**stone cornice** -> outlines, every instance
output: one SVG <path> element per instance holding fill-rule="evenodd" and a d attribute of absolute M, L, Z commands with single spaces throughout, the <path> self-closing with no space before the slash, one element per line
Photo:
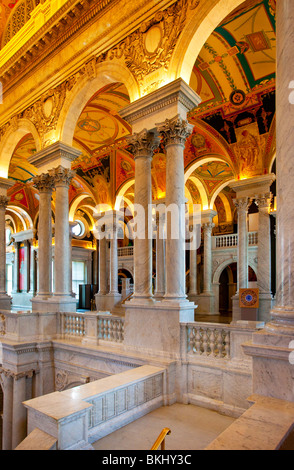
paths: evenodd
<path fill-rule="evenodd" d="M 116 4 L 118 0 L 84 0 L 69 0 L 30 38 L 0 69 L 0 76 L 6 88 L 10 86 L 15 79 L 19 80 L 19 74 L 27 68 L 31 66 L 32 58 L 36 62 L 39 57 L 43 59 L 67 41 L 78 31 L 86 25 L 110 5 Z"/>
<path fill-rule="evenodd" d="M 158 113 L 162 110 L 172 106 L 181 106 L 188 112 L 199 104 L 201 100 L 199 96 L 180 78 L 139 99 L 119 112 L 120 116 L 132 125 L 137 121 L 149 115 Z"/>

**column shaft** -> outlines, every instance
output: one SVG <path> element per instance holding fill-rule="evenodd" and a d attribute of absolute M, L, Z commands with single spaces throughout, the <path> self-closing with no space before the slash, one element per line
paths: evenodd
<path fill-rule="evenodd" d="M 204 237 L 204 259 L 203 274 L 204 278 L 203 291 L 204 294 L 211 293 L 212 275 L 212 238 L 211 240 L 212 233 L 212 229 L 215 225 L 212 223 L 206 223 L 203 225 Z"/>
<path fill-rule="evenodd" d="M 248 235 L 247 214 L 249 202 L 249 198 L 245 197 L 243 198 L 237 199 L 234 201 L 237 208 L 238 214 L 238 282 L 237 291 L 248 288 Z"/>
<path fill-rule="evenodd" d="M 134 134 L 128 141 L 132 147 L 135 158 L 135 224 L 136 222 L 135 231 L 136 234 L 134 242 L 134 294 L 133 298 L 137 300 L 150 300 L 152 297 L 152 237 L 150 234 L 152 226 L 152 210 L 151 212 L 152 198 L 151 163 L 154 149 L 160 143 L 153 132 L 148 132 L 146 129 L 138 134 Z"/>
<path fill-rule="evenodd" d="M 156 280 L 155 297 L 160 298 L 164 297 L 165 291 L 165 251 L 164 228 L 164 217 L 157 214 L 156 224 L 157 222 L 156 231 Z"/>
<path fill-rule="evenodd" d="M 50 172 L 54 180 L 56 191 L 55 222 L 55 259 L 54 266 L 55 282 L 54 297 L 67 297 L 71 296 L 70 279 L 70 262 L 71 258 L 70 254 L 69 211 L 69 185 L 75 173 L 60 166 L 51 172 Z"/>
<path fill-rule="evenodd" d="M 191 134 L 192 127 L 177 115 L 174 119 L 168 120 L 164 123 L 158 126 L 158 130 L 161 134 L 164 141 L 166 152 L 166 258 L 166 289 L 165 300 L 171 300 L 181 301 L 186 299 L 185 284 L 185 202 L 184 157 L 184 151 L 186 139 Z"/>
<path fill-rule="evenodd" d="M 258 238 L 258 263 L 257 282 L 260 293 L 271 294 L 271 251 L 270 228 L 270 218 L 269 211 L 271 196 L 268 194 L 255 198 L 255 202 L 259 208 L 259 215 Z"/>
<path fill-rule="evenodd" d="M 99 241 L 99 294 L 102 295 L 106 295 L 108 286 L 107 285 L 107 242 L 106 238 L 101 238 Z"/>
<path fill-rule="evenodd" d="M 7 196 L 0 196 L 0 295 L 6 295 L 6 241 L 5 220 L 5 214 L 9 199 Z"/>
<path fill-rule="evenodd" d="M 53 186 L 53 179 L 47 174 L 43 174 L 34 178 L 35 187 L 39 190 L 39 216 L 38 239 L 38 265 L 39 269 L 38 278 L 38 297 L 41 298 L 46 299 L 52 295 L 52 216 L 51 201 Z"/>
<path fill-rule="evenodd" d="M 117 294 L 118 292 L 118 256 L 117 235 L 117 228 L 118 227 L 114 226 L 112 237 L 110 241 L 110 294 Z"/>

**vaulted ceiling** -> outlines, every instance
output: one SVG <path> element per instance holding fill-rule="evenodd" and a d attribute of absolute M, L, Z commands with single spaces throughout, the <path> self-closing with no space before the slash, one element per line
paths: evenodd
<path fill-rule="evenodd" d="M 202 100 L 200 106 L 189 113 L 189 121 L 194 124 L 194 131 L 187 143 L 185 154 L 185 169 L 198 161 L 207 159 L 193 171 L 187 185 L 195 203 L 199 202 L 199 190 L 195 182 L 199 181 L 206 191 L 208 200 L 216 189 L 225 182 L 238 177 L 247 177 L 267 173 L 270 163 L 274 141 L 276 46 L 275 23 L 275 10 L 276 0 L 247 0 L 242 6 L 230 14 L 215 30 L 207 40 L 195 62 L 191 78 L 190 85 L 200 96 Z M 124 182 L 134 179 L 134 160 L 127 147 L 125 138 L 132 130 L 119 116 L 118 111 L 130 102 L 125 86 L 121 84 L 112 84 L 97 92 L 87 104 L 77 121 L 73 144 L 82 151 L 82 156 L 73 164 L 78 176 L 72 189 L 72 198 L 79 191 L 87 190 L 98 197 L 96 201 L 104 202 L 111 201 Z M 29 135 L 22 139 L 15 151 L 11 163 L 9 176 L 24 184 L 33 177 L 35 169 L 28 164 L 27 159 L 35 150 L 33 137 Z M 153 160 L 152 174 L 155 199 L 165 193 L 165 159 L 163 150 L 159 148 Z M 0 28 L 3 27 L 3 11 L 7 15 L 13 7 L 14 0 L 4 0 L 0 8 Z M 133 187 L 128 188 L 128 199 L 132 200 Z"/>

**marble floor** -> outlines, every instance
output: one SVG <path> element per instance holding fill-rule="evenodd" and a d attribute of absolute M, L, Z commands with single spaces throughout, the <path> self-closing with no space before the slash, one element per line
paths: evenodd
<path fill-rule="evenodd" d="M 150 450 L 164 426 L 170 428 L 171 434 L 166 437 L 166 450 L 202 450 L 235 421 L 234 418 L 228 417 L 207 409 L 192 405 L 174 404 L 175 405 L 160 408 L 139 419 L 92 444 L 95 450 Z"/>

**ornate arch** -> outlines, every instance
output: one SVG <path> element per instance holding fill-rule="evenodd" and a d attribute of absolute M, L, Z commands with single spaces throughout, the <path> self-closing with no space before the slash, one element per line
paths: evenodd
<path fill-rule="evenodd" d="M 12 120 L 10 126 L 4 136 L 0 144 L 0 153 L 1 157 L 0 168 L 0 176 L 7 178 L 11 159 L 14 151 L 17 145 L 24 136 L 28 134 L 32 134 L 36 147 L 36 151 L 41 150 L 41 140 L 38 132 L 36 128 L 32 122 L 28 119 L 18 119 Z"/>
<path fill-rule="evenodd" d="M 117 63 L 107 61 L 97 65 L 93 64 L 92 71 L 92 75 L 86 74 L 76 84 L 68 94 L 61 112 L 57 126 L 55 139 L 60 140 L 69 145 L 73 144 L 74 133 L 77 121 L 84 108 L 91 98 L 102 88 L 112 83 L 123 83 L 127 88 L 131 102 L 137 99 L 140 95 L 139 88 L 133 76 L 127 68 Z"/>
<path fill-rule="evenodd" d="M 169 69 L 169 79 L 174 80 L 180 77 L 189 84 L 196 57 L 198 56 L 205 42 L 222 20 L 228 16 L 235 9 L 245 1 L 243 0 L 212 0 L 209 2 L 199 2 L 192 0 L 189 8 L 194 7 L 194 13 L 187 22 L 176 46 L 173 54 Z"/>

